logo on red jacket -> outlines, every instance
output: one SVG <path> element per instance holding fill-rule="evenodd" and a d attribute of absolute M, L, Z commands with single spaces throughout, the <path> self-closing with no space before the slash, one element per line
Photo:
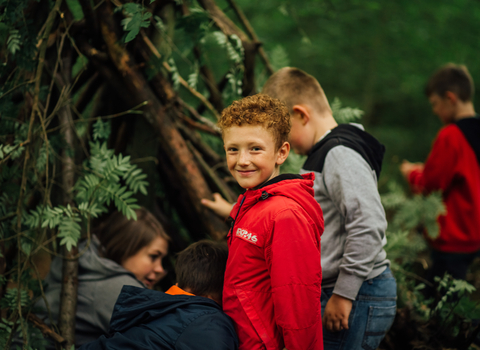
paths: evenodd
<path fill-rule="evenodd" d="M 256 245 L 258 241 L 258 239 L 257 235 L 250 233 L 246 230 L 241 228 L 238 228 L 236 231 L 236 236 Z"/>

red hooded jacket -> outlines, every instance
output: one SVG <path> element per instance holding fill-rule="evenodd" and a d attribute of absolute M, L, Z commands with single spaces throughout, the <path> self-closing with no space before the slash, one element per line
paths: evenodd
<path fill-rule="evenodd" d="M 223 309 L 234 321 L 240 344 L 239 349 L 252 350 L 259 349 L 280 350 L 285 347 L 289 350 L 318 350 L 323 349 L 321 314 L 321 288 L 320 237 L 324 229 L 323 215 L 320 207 L 313 196 L 313 184 L 314 174 L 301 175 L 281 175 L 271 180 L 262 188 L 255 190 L 248 190 L 240 196 L 230 215 L 234 220 L 228 236 L 229 254 L 225 275 L 223 298 Z"/>

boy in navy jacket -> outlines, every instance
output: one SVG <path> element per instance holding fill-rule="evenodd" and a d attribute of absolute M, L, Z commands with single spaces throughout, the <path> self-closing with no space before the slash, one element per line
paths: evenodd
<path fill-rule="evenodd" d="M 105 349 L 158 349 L 181 350 L 199 349 L 220 350 L 233 350 L 238 348 L 238 340 L 231 320 L 221 309 L 222 292 L 224 275 L 228 252 L 225 244 L 204 240 L 191 245 L 179 254 L 176 265 L 177 285 L 171 287 L 166 293 L 129 286 L 124 286 L 115 306 L 110 324 L 109 336 L 102 336 L 95 341 L 86 344 L 78 349 L 84 350 Z"/>

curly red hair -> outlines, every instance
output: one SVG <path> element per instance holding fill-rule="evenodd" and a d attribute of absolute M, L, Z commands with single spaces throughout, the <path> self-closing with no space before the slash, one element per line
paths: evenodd
<path fill-rule="evenodd" d="M 226 129 L 233 126 L 252 125 L 261 125 L 272 132 L 278 150 L 288 139 L 288 135 L 291 128 L 291 123 L 289 111 L 286 105 L 278 99 L 270 97 L 264 94 L 257 94 L 255 95 L 246 97 L 240 100 L 234 102 L 228 107 L 223 110 L 218 125 L 222 132 Z"/>

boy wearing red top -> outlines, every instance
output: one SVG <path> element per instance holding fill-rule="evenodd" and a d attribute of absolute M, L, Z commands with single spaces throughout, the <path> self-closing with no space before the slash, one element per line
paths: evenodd
<path fill-rule="evenodd" d="M 222 133 L 228 168 L 241 187 L 247 191 L 239 197 L 230 214 L 232 222 L 228 236 L 229 254 L 225 275 L 223 295 L 223 306 L 225 313 L 233 319 L 239 339 L 239 349 L 250 350 L 262 349 L 275 350 L 312 350 L 323 349 L 320 296 L 321 292 L 320 237 L 323 232 L 323 216 L 320 207 L 313 197 L 313 175 L 279 174 L 279 168 L 289 154 L 290 146 L 287 140 L 291 125 L 289 112 L 283 102 L 258 93 L 235 102 L 223 111 L 219 123 Z"/>
<path fill-rule="evenodd" d="M 448 64 L 437 71 L 430 79 L 425 90 L 431 104 L 433 111 L 446 126 L 440 130 L 425 164 L 414 164 L 404 161 L 400 168 L 415 193 L 427 193 L 438 190 L 442 191 L 443 200 L 447 210 L 446 214 L 438 217 L 441 232 L 437 238 L 429 241 L 432 248 L 432 265 L 431 276 L 443 276 L 446 271 L 456 279 L 465 279 L 468 267 L 480 249 L 480 118 L 476 115 L 472 101 L 474 90 L 473 81 L 465 66 Z"/>

